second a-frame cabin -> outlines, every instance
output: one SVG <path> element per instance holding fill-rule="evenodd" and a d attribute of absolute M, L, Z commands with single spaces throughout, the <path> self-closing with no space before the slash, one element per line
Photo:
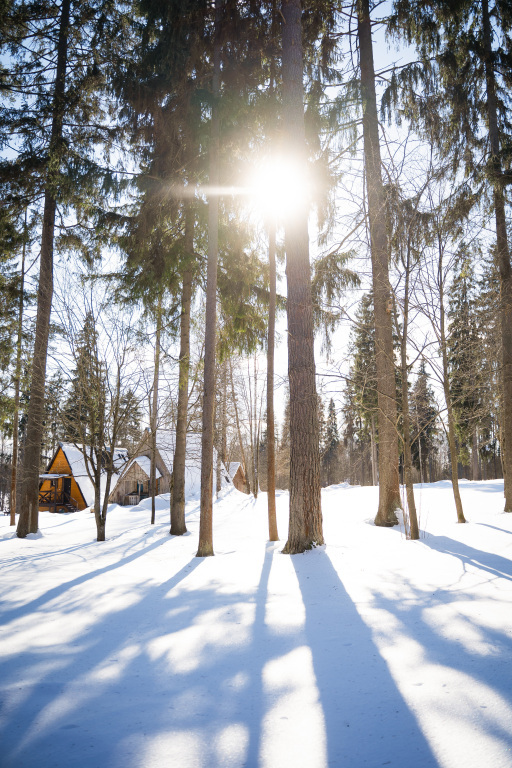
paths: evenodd
<path fill-rule="evenodd" d="M 141 499 L 147 498 L 150 494 L 151 433 L 148 429 L 134 452 L 134 456 L 126 466 L 118 478 L 109 496 L 109 501 L 122 505 L 132 506 L 138 504 Z M 158 429 L 156 437 L 156 454 L 155 458 L 157 486 L 156 495 L 170 492 L 172 485 L 172 478 L 175 444 L 175 430 Z M 185 495 L 187 499 L 199 494 L 200 490 L 201 460 L 201 435 L 197 433 L 187 433 L 186 461 L 185 474 Z M 222 466 L 221 475 L 222 486 L 231 485 L 231 480 L 226 469 Z M 214 448 L 214 468 L 217 459 Z"/>
<path fill-rule="evenodd" d="M 39 510 L 56 512 L 81 510 L 94 505 L 94 486 L 88 475 L 83 453 L 78 447 L 71 443 L 60 443 L 45 472 L 40 476 L 39 499 Z M 115 473 L 112 480 L 113 485 L 119 473 L 128 461 L 128 455 L 125 448 L 116 448 L 114 458 Z M 106 472 L 102 472 L 102 486 L 106 483 Z"/>

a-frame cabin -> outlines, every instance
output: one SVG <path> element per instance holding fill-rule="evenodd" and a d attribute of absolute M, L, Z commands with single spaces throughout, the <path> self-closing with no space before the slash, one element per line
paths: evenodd
<path fill-rule="evenodd" d="M 88 474 L 82 452 L 74 445 L 70 443 L 60 443 L 44 474 L 40 475 L 39 502 L 39 510 L 56 512 L 81 510 L 93 505 L 94 501 L 94 488 Z M 114 466 L 118 472 L 125 465 L 128 459 L 127 451 L 122 448 L 115 448 Z"/>

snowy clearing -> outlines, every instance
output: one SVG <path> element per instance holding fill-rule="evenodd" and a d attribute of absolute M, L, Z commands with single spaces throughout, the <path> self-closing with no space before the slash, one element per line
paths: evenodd
<path fill-rule="evenodd" d="M 301 767 L 512 768 L 512 515 L 503 514 L 503 481 L 463 483 L 461 489 L 468 525 L 457 525 L 449 482 L 416 488 L 422 540 L 407 542 L 399 529 L 379 529 L 371 524 L 377 504 L 377 488 L 332 487 L 323 491 L 325 547 L 293 558 L 279 554 L 286 539 L 288 494 L 278 494 L 279 545 L 267 543 L 266 494 L 255 500 L 232 489 L 214 505 L 214 558 L 196 559 L 199 512 L 197 500 L 187 503 L 187 536 L 169 537 L 168 496 L 158 498 L 157 525 L 149 525 L 149 502 L 132 508 L 110 507 L 105 543 L 96 543 L 94 518 L 88 511 L 65 515 L 40 514 L 41 533 L 19 541 L 5 518 L 1 519 L 0 697 L 0 763 L 1 767 L 178 768 Z"/>

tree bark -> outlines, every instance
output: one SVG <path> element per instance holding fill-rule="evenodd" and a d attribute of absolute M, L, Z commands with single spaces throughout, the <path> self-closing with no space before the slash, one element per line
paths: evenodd
<path fill-rule="evenodd" d="M 505 511 L 512 512 L 512 272 L 506 222 L 505 199 L 502 182 L 502 169 L 500 157 L 500 141 L 498 119 L 498 109 L 494 63 L 494 55 L 492 49 L 492 34 L 489 16 L 488 0 L 482 0 L 483 33 L 487 104 L 487 111 L 491 154 L 488 165 L 493 189 L 496 229 L 496 257 L 500 278 L 500 316 L 502 355 L 502 458 L 504 479 Z"/>
<path fill-rule="evenodd" d="M 231 390 L 235 412 L 236 425 L 243 468 L 246 479 L 246 490 L 249 495 L 251 492 L 251 488 L 248 470 L 241 432 L 236 396 L 234 386 L 233 375 L 231 361 L 230 362 L 230 376 Z"/>
<path fill-rule="evenodd" d="M 457 515 L 457 523 L 466 523 L 461 500 L 458 481 L 458 468 L 456 440 L 455 434 L 456 430 L 449 384 L 449 373 L 445 323 L 444 294 L 442 268 L 443 252 L 441 244 L 439 244 L 439 261 L 438 274 L 439 290 L 440 312 L 440 344 L 442 357 L 443 373 L 443 387 L 447 411 L 448 425 L 448 440 L 450 453 L 451 465 L 452 486 Z"/>
<path fill-rule="evenodd" d="M 46 367 L 50 320 L 53 292 L 53 254 L 56 208 L 56 187 L 52 169 L 52 162 L 60 166 L 59 155 L 62 146 L 66 75 L 70 10 L 70 0 L 63 0 L 61 7 L 57 48 L 57 62 L 53 101 L 53 111 L 46 184 L 45 190 L 42 228 L 36 326 L 31 378 L 30 399 L 28 411 L 20 515 L 17 528 L 17 537 L 24 538 L 29 533 L 36 533 L 38 529 L 39 464 L 43 434 Z"/>
<path fill-rule="evenodd" d="M 190 333 L 193 273 L 191 265 L 185 271 L 183 276 L 182 297 L 182 308 L 180 322 L 179 390 L 178 397 L 175 448 L 173 467 L 173 485 L 171 493 L 170 528 L 170 535 L 183 535 L 187 531 L 185 519 L 185 479 L 186 457 L 186 443 L 190 357 Z M 187 203 L 185 215 L 185 246 L 186 256 L 190 263 L 194 249 L 194 211 L 191 203 Z"/>
<path fill-rule="evenodd" d="M 392 326 L 392 307 L 388 265 L 388 253 L 385 223 L 385 196 L 382 180 L 377 108 L 369 0 L 358 0 L 358 33 L 360 57 L 364 152 L 368 202 L 368 213 L 371 242 L 372 270 L 375 326 L 376 367 L 378 384 L 379 477 L 379 504 L 375 525 L 392 526 L 398 523 L 395 511 L 401 507 L 399 484 L 399 461 L 395 371 L 393 353 Z"/>
<path fill-rule="evenodd" d="M 14 395 L 13 426 L 12 464 L 11 483 L 10 508 L 10 525 L 15 526 L 17 486 L 18 448 L 19 411 L 21 369 L 22 344 L 23 322 L 24 294 L 24 283 L 26 244 L 24 239 L 22 250 L 21 274 L 20 279 L 20 289 L 16 351 L 16 361 L 14 383 L 15 390 Z M 26 239 L 27 231 L 27 212 L 25 212 L 25 219 L 24 236 Z"/>
<path fill-rule="evenodd" d="M 373 486 L 378 486 L 378 456 L 376 435 L 375 420 L 375 416 L 376 415 L 372 414 L 371 421 L 371 454 L 372 476 L 372 482 Z"/>
<path fill-rule="evenodd" d="M 478 448 L 478 440 L 477 429 L 475 425 L 473 429 L 472 440 L 472 481 L 480 481 L 480 468 Z"/>
<path fill-rule="evenodd" d="M 267 487 L 268 509 L 269 541 L 279 541 L 276 512 L 275 479 L 275 430 L 274 407 L 274 372 L 275 338 L 276 294 L 276 226 L 274 220 L 269 227 L 269 307 L 268 330 L 267 359 Z"/>
<path fill-rule="evenodd" d="M 287 215 L 285 221 L 288 339 L 288 370 L 290 394 L 290 497 L 288 538 L 283 553 L 294 554 L 324 543 L 321 507 L 318 420 L 315 372 L 313 320 L 309 253 L 308 202 L 298 203 L 295 211 Z M 301 0 L 282 0 L 283 33 L 282 39 L 283 125 L 284 140 L 294 162 L 306 169 L 306 155 L 304 113 Z"/>
<path fill-rule="evenodd" d="M 151 454 L 150 475 L 151 497 L 151 525 L 155 524 L 156 514 L 155 498 L 156 494 L 156 451 L 157 435 L 158 413 L 158 395 L 162 325 L 162 296 L 163 290 L 161 289 L 158 296 L 157 305 L 154 368 L 153 390 L 152 397 L 151 420 Z"/>
<path fill-rule="evenodd" d="M 412 540 L 419 540 L 419 529 L 414 494 L 412 474 L 411 427 L 410 421 L 407 355 L 407 342 L 409 311 L 410 254 L 410 248 L 408 244 L 405 268 L 404 304 L 403 309 L 403 326 L 401 338 L 401 362 L 402 396 L 403 439 L 404 455 L 404 479 L 405 483 L 409 522 L 408 531 L 406 529 L 406 536 Z"/>
<path fill-rule="evenodd" d="M 220 125 L 218 100 L 220 92 L 221 51 L 220 46 L 221 0 L 215 0 L 215 21 L 212 88 L 212 107 L 209 161 L 209 183 L 213 191 L 209 194 L 208 209 L 208 252 L 205 325 L 205 346 L 202 435 L 201 481 L 199 543 L 196 557 L 213 556 L 213 524 L 212 517 L 214 420 L 215 395 L 216 304 L 218 248 L 218 217 L 219 207 L 218 194 L 215 189 L 219 184 L 219 167 Z"/>

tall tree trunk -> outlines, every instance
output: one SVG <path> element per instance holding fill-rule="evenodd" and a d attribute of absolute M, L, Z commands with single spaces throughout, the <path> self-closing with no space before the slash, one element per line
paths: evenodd
<path fill-rule="evenodd" d="M 288 554 L 294 554 L 324 543 L 321 507 L 318 419 L 315 367 L 308 224 L 308 202 L 298 203 L 294 212 L 288 214 L 285 221 L 288 339 L 288 367 L 290 398 L 290 498 L 288 539 L 283 551 Z M 304 117 L 301 0 L 282 0 L 283 31 L 282 38 L 283 137 L 295 163 L 306 169 L 306 152 Z"/>
<path fill-rule="evenodd" d="M 403 325 L 401 337 L 401 367 L 402 391 L 403 446 L 404 475 L 409 521 L 408 537 L 413 540 L 419 540 L 419 529 L 414 494 L 412 474 L 411 427 L 410 421 L 407 352 L 408 327 L 409 313 L 409 292 L 410 270 L 410 243 L 407 249 L 403 314 Z"/>
<path fill-rule="evenodd" d="M 24 281 L 26 249 L 27 221 L 27 210 L 25 213 L 24 240 L 22 250 L 21 274 L 20 279 L 20 292 L 18 314 L 18 322 L 16 352 L 16 361 L 14 381 L 14 389 L 13 435 L 12 454 L 11 492 L 10 499 L 10 525 L 15 526 L 17 483 L 18 449 L 19 411 L 22 349 L 23 316 L 24 300 Z"/>
<path fill-rule="evenodd" d="M 151 497 L 151 525 L 155 524 L 156 512 L 155 498 L 156 494 L 156 456 L 158 413 L 158 398 L 160 363 L 162 323 L 162 297 L 163 291 L 161 288 L 157 298 L 156 317 L 156 326 L 155 345 L 154 370 L 151 416 L 151 454 L 150 475 Z"/>
<path fill-rule="evenodd" d="M 259 430 L 258 426 L 259 422 L 257 413 L 258 389 L 258 382 L 256 360 L 256 353 L 253 359 L 254 383 L 254 395 L 250 397 L 252 414 L 250 419 L 251 423 L 251 443 L 252 455 L 253 477 L 253 492 L 256 500 L 259 492 L 258 458 L 259 446 L 258 434 Z M 250 372 L 249 379 L 250 381 Z"/>
<path fill-rule="evenodd" d="M 232 366 L 230 360 L 230 376 L 231 390 L 235 414 L 236 424 L 242 463 L 246 479 L 246 490 L 249 495 L 251 492 L 251 487 L 243 442 L 240 425 L 237 402 L 234 385 Z"/>
<path fill-rule="evenodd" d="M 38 529 L 39 464 L 43 434 L 46 367 L 50 320 L 53 292 L 53 252 L 56 209 L 57 205 L 54 172 L 52 168 L 53 162 L 60 166 L 59 156 L 63 139 L 63 123 L 65 108 L 65 91 L 70 9 L 70 0 L 63 0 L 61 6 L 57 50 L 57 64 L 53 98 L 53 110 L 50 142 L 49 146 L 41 241 L 40 264 L 35 338 L 31 377 L 30 400 L 28 410 L 20 514 L 17 529 L 17 537 L 24 538 L 29 533 L 36 533 Z"/>
<path fill-rule="evenodd" d="M 187 531 L 185 519 L 185 489 L 186 443 L 189 377 L 190 365 L 190 335 L 193 271 L 192 266 L 188 266 L 183 275 L 182 296 L 182 304 L 180 324 L 179 384 L 174 458 L 173 467 L 173 483 L 171 495 L 170 522 L 171 520 L 170 535 L 183 535 Z M 187 201 L 185 215 L 185 246 L 186 256 L 190 264 L 193 257 L 194 247 L 194 232 L 195 216 L 192 203 Z"/>
<path fill-rule="evenodd" d="M 221 462 L 227 470 L 227 433 L 228 429 L 227 418 L 227 360 L 224 358 L 221 368 L 221 387 L 222 391 L 221 396 L 221 428 L 220 451 Z"/>
<path fill-rule="evenodd" d="M 371 421 L 371 455 L 372 477 L 372 482 L 373 486 L 378 486 L 378 461 L 377 442 L 376 437 L 375 416 L 376 415 L 372 414 Z"/>
<path fill-rule="evenodd" d="M 476 424 L 473 429 L 472 440 L 472 481 L 480 481 L 480 466 L 479 462 L 478 441 L 478 437 Z"/>
<path fill-rule="evenodd" d="M 212 517 L 214 418 L 215 394 L 216 303 L 218 248 L 218 225 L 219 203 L 216 189 L 219 185 L 219 167 L 220 125 L 218 100 L 220 91 L 221 53 L 220 44 L 221 0 L 215 0 L 215 35 L 213 55 L 212 108 L 209 159 L 209 183 L 212 190 L 209 196 L 208 207 L 208 249 L 205 330 L 205 346 L 202 435 L 201 481 L 199 543 L 196 557 L 214 556 L 213 543 L 213 524 Z"/>
<path fill-rule="evenodd" d="M 269 226 L 269 306 L 268 329 L 267 360 L 267 487 L 268 509 L 269 541 L 279 541 L 276 512 L 275 451 L 274 389 L 275 326 L 276 306 L 276 226 L 274 220 Z"/>
<path fill-rule="evenodd" d="M 268 510 L 269 541 L 279 541 L 276 511 L 276 462 L 274 396 L 275 338 L 276 304 L 276 221 L 275 216 L 271 214 L 271 220 L 269 226 L 269 305 L 268 328 L 267 361 L 267 488 Z M 271 18 L 272 22 L 271 31 L 272 46 L 270 68 L 270 83 L 269 88 L 270 98 L 274 97 L 276 57 L 277 59 L 275 47 L 277 22 L 276 5 L 276 0 L 272 0 L 271 9 Z"/>
<path fill-rule="evenodd" d="M 512 272 L 506 222 L 505 199 L 502 182 L 502 169 L 500 157 L 500 142 L 498 120 L 498 109 L 494 63 L 494 54 L 492 48 L 492 34 L 489 16 L 488 0 L 482 0 L 483 32 L 488 124 L 491 154 L 488 165 L 492 181 L 496 228 L 496 257 L 500 278 L 500 317 L 502 352 L 502 459 L 504 479 L 505 511 L 512 512 Z"/>
<path fill-rule="evenodd" d="M 385 219 L 385 194 L 382 182 L 377 108 L 369 0 L 358 0 L 358 34 L 360 53 L 361 87 L 365 167 L 367 184 L 368 212 L 371 246 L 375 331 L 376 363 L 378 386 L 379 474 L 379 506 L 375 521 L 375 525 L 392 526 L 398 523 L 395 511 L 401 507 L 399 484 L 399 461 L 395 372 L 393 350 L 392 327 L 392 306 L 388 264 L 388 252 Z"/>
<path fill-rule="evenodd" d="M 456 435 L 455 418 L 453 412 L 452 402 L 449 383 L 449 374 L 445 320 L 443 279 L 442 268 L 443 252 L 441 244 L 439 242 L 439 261 L 438 274 L 439 290 L 440 312 L 440 344 L 442 357 L 443 375 L 443 387 L 447 411 L 448 425 L 448 440 L 450 453 L 451 465 L 452 486 L 457 515 L 457 523 L 466 523 L 466 521 L 463 510 L 458 481 L 458 460 L 455 433 Z"/>

